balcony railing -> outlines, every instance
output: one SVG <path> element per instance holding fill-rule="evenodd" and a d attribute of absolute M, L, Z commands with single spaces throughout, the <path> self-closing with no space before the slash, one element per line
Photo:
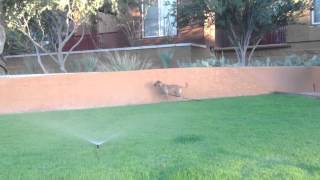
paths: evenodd
<path fill-rule="evenodd" d="M 277 29 L 272 32 L 266 33 L 263 38 L 259 45 L 265 45 L 278 44 L 282 44 L 286 43 L 286 33 L 287 29 L 286 26 L 285 26 Z M 218 48 L 223 48 L 232 47 L 232 45 L 229 40 L 227 35 L 226 31 L 221 30 L 217 29 L 216 32 L 216 36 L 215 47 Z"/>

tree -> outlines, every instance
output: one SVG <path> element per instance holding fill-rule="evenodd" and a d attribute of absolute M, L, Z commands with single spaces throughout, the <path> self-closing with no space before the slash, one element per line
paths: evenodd
<path fill-rule="evenodd" d="M 178 4 L 173 5 L 178 8 L 176 8 L 178 16 L 177 20 L 177 24 L 179 27 L 183 27 L 189 24 L 189 23 L 196 24 L 201 24 L 203 25 L 205 21 L 212 13 L 211 8 L 210 10 L 208 6 L 206 0 L 198 0 L 196 1 L 191 1 L 181 2 L 181 3 L 177 5 Z"/>
<path fill-rule="evenodd" d="M 260 43 L 265 33 L 269 32 L 287 24 L 295 14 L 300 11 L 304 6 L 304 1 L 286 0 L 208 0 L 208 4 L 210 9 L 214 10 L 216 17 L 216 25 L 226 30 L 228 35 L 228 39 L 235 48 L 236 53 L 239 65 L 246 66 L 251 60 L 256 48 Z M 249 55 L 247 54 L 251 43 L 253 46 Z"/>
<path fill-rule="evenodd" d="M 2 17 L 0 17 L 0 57 L 1 55 L 0 64 L 0 68 L 3 69 L 4 73 L 7 74 L 8 72 L 3 56 L 4 47 L 6 40 L 6 34 L 4 26 L 2 24 Z M 1 5 L 0 3 L 0 12 L 2 9 L 2 3 L 0 0 Z"/>
<path fill-rule="evenodd" d="M 6 40 L 6 33 L 4 28 L 0 23 L 0 57 L 1 55 L 0 64 L 0 68 L 4 70 L 2 71 L 4 71 L 6 75 L 8 72 L 8 70 L 7 70 L 5 62 L 2 54 L 3 54 L 4 47 Z"/>
<path fill-rule="evenodd" d="M 102 4 L 104 0 L 53 0 L 49 1 L 45 0 L 19 0 L 15 1 L 7 0 L 3 1 L 9 6 L 4 7 L 5 21 L 8 27 L 11 29 L 19 31 L 27 37 L 33 44 L 37 53 L 38 61 L 44 73 L 48 72 L 42 63 L 40 53 L 43 52 L 48 54 L 55 63 L 57 63 L 61 72 L 67 72 L 65 64 L 70 53 L 72 51 L 78 46 L 83 39 L 85 32 L 84 24 L 89 20 L 91 15 L 94 15 Z M 80 33 L 81 37 L 68 52 L 64 52 L 64 47 L 68 42 L 76 33 Z"/>
<path fill-rule="evenodd" d="M 192 6 L 200 8 L 200 12 L 204 13 L 204 15 L 208 15 L 213 14 L 215 18 L 211 18 L 216 25 L 216 27 L 225 30 L 228 38 L 236 53 L 239 65 L 246 66 L 250 61 L 257 47 L 265 34 L 287 24 L 292 21 L 294 17 L 302 12 L 306 4 L 303 0 L 203 0 L 205 1 L 197 5 L 197 2 L 192 3 L 187 6 L 189 8 L 184 8 L 182 7 L 186 14 L 190 14 L 191 16 L 185 15 L 186 19 L 183 21 L 188 22 L 194 19 L 194 18 L 204 20 L 205 16 L 200 16 L 189 10 Z M 251 44 L 252 46 L 251 52 L 248 54 L 250 47 Z M 202 6 L 204 2 L 205 6 Z"/>

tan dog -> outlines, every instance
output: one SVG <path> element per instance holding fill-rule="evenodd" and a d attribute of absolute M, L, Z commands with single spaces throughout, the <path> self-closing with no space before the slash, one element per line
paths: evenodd
<path fill-rule="evenodd" d="M 178 97 L 182 97 L 183 91 L 183 89 L 187 88 L 188 86 L 187 82 L 185 86 L 186 87 L 184 87 L 177 85 L 173 85 L 165 84 L 160 81 L 156 81 L 154 84 L 154 87 L 160 88 L 158 89 L 160 90 L 162 94 L 166 95 L 167 99 L 170 96 Z"/>

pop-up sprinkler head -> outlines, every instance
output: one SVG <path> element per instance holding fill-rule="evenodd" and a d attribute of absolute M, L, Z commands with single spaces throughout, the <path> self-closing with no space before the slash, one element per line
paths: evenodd
<path fill-rule="evenodd" d="M 98 143 L 96 146 L 97 149 L 100 149 L 100 145 Z"/>

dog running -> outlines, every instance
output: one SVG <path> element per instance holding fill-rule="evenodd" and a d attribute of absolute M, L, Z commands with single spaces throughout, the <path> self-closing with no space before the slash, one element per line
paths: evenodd
<path fill-rule="evenodd" d="M 183 89 L 189 88 L 188 87 L 188 83 L 186 83 L 186 85 L 184 87 L 179 85 L 171 84 L 173 85 L 167 84 L 166 84 L 158 80 L 154 83 L 154 87 L 158 88 L 161 92 L 164 95 L 168 98 L 170 96 L 185 98 L 181 95 L 183 95 Z"/>

